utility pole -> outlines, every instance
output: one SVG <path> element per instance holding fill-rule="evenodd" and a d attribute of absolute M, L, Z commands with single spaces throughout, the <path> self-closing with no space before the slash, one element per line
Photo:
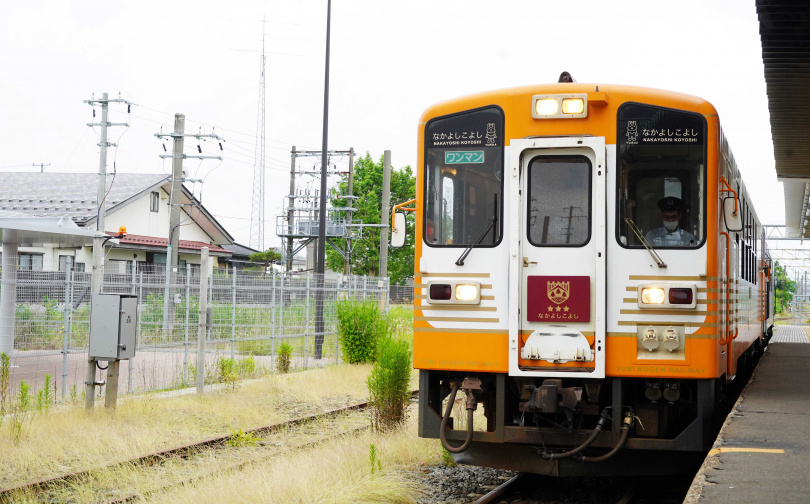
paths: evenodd
<path fill-rule="evenodd" d="M 106 204 L 107 186 L 106 182 L 107 148 L 116 145 L 107 141 L 107 128 L 111 126 L 124 126 L 129 127 L 129 123 L 109 123 L 108 118 L 109 102 L 122 103 L 127 103 L 129 112 L 132 103 L 120 98 L 112 100 L 108 100 L 108 93 L 103 93 L 100 100 L 93 99 L 83 101 L 94 107 L 97 105 L 101 105 L 101 123 L 88 123 L 88 127 L 100 126 L 101 130 L 99 146 L 100 150 L 99 175 L 97 197 L 97 210 L 96 231 L 93 241 L 91 288 L 91 295 L 100 294 L 102 286 L 104 269 L 104 244 L 107 239 L 104 228 L 106 213 Z M 95 401 L 96 371 L 97 364 L 95 358 L 90 357 L 88 362 L 85 385 L 86 401 L 86 409 L 92 409 Z M 95 107 L 92 114 L 95 118 Z"/>
<path fill-rule="evenodd" d="M 286 265 L 285 269 L 288 274 L 292 271 L 293 263 L 293 239 L 294 232 L 293 224 L 296 186 L 295 182 L 296 168 L 296 160 L 297 154 L 296 147 L 292 145 L 291 156 L 290 187 L 288 206 L 288 236 L 286 246 Z"/>
<path fill-rule="evenodd" d="M 352 210 L 347 210 L 347 226 L 346 231 L 347 237 L 345 241 L 344 268 L 344 275 L 347 275 L 351 274 L 351 244 L 352 240 L 350 238 L 351 228 L 347 227 L 352 223 Z M 353 166 L 354 152 L 353 147 L 350 147 L 349 152 L 349 166 L 347 196 L 348 206 L 353 208 L 355 200 L 353 193 Z"/>
<path fill-rule="evenodd" d="M 198 144 L 199 155 L 187 155 L 183 153 L 185 136 L 195 137 L 198 141 L 204 138 L 212 138 L 219 141 L 220 150 L 222 150 L 222 138 L 213 133 L 209 134 L 184 134 L 185 116 L 178 112 L 175 116 L 174 131 L 170 134 L 155 134 L 157 138 L 171 137 L 173 141 L 173 149 L 172 154 L 160 155 L 161 158 L 172 158 L 172 171 L 169 216 L 169 225 L 167 245 L 166 268 L 164 296 L 163 327 L 164 335 L 168 335 L 174 318 L 174 305 L 171 301 L 171 282 L 172 274 L 177 274 L 179 258 L 179 230 L 181 215 L 181 200 L 183 176 L 183 160 L 187 158 L 222 160 L 222 156 L 212 156 L 202 155 Z"/>
<path fill-rule="evenodd" d="M 322 346 L 324 338 L 323 299 L 323 293 L 325 266 L 326 222 L 328 218 L 326 208 L 327 176 L 328 164 L 328 114 L 329 92 L 330 46 L 331 11 L 331 0 L 327 0 L 327 7 L 325 71 L 323 125 L 322 152 L 321 181 L 318 242 L 317 251 L 317 264 L 316 271 L 317 275 L 316 310 L 315 346 L 314 359 L 322 359 Z"/>
<path fill-rule="evenodd" d="M 49 166 L 52 164 L 50 163 L 36 163 L 32 164 L 33 167 L 40 166 L 41 172 L 42 173 L 44 173 L 44 168 L 45 166 Z"/>
<path fill-rule="evenodd" d="M 384 150 L 383 173 L 382 202 L 381 215 L 380 242 L 379 274 L 380 278 L 388 276 L 387 264 L 388 256 L 388 229 L 390 221 L 389 217 L 390 197 L 391 154 L 390 150 Z"/>

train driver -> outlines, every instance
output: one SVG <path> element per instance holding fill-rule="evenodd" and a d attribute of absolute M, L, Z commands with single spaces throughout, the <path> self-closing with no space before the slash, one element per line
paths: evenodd
<path fill-rule="evenodd" d="M 697 241 L 694 235 L 687 231 L 680 228 L 680 220 L 682 216 L 682 200 L 671 196 L 667 196 L 658 201 L 658 205 L 662 213 L 663 225 L 648 232 L 645 236 L 646 240 L 654 246 L 697 246 Z"/>

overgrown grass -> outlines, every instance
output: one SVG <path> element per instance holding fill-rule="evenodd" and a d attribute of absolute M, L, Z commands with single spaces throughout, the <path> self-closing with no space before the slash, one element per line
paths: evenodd
<path fill-rule="evenodd" d="M 149 502 L 162 503 L 233 502 L 267 502 L 291 504 L 328 503 L 369 503 L 412 504 L 431 490 L 420 486 L 411 475 L 425 465 L 440 463 L 442 455 L 439 441 L 419 438 L 416 432 L 416 419 L 409 421 L 406 428 L 383 434 L 368 432 L 356 437 L 342 438 L 328 442 L 316 448 L 294 451 L 281 459 L 275 458 L 252 465 L 238 472 L 216 476 L 184 487 L 160 496 L 151 497 Z M 370 455 L 370 446 L 374 447 L 373 460 Z"/>
<path fill-rule="evenodd" d="M 311 412 L 334 408 L 366 399 L 365 381 L 371 366 L 334 366 L 300 373 L 267 376 L 260 380 L 245 382 L 235 390 L 161 398 L 153 395 L 120 399 L 114 414 L 101 408 L 88 415 L 80 403 L 72 407 L 52 408 L 48 414 L 12 415 L 7 419 L 20 418 L 19 430 L 21 442 L 15 443 L 11 421 L 6 421 L 0 428 L 0 484 L 4 487 L 95 466 L 102 460 L 124 459 L 219 435 L 229 435 L 239 428 L 247 430 Z M 29 390 L 24 401 L 29 410 L 32 404 Z"/>

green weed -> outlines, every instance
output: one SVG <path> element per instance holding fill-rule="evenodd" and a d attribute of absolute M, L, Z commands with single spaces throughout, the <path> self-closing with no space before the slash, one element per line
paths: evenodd
<path fill-rule="evenodd" d="M 405 421 L 408 402 L 411 394 L 409 388 L 411 369 L 411 350 L 407 341 L 394 338 L 389 336 L 382 339 L 378 343 L 376 360 L 367 381 L 370 399 L 372 427 L 378 431 L 385 431 L 400 425 Z"/>
<path fill-rule="evenodd" d="M 252 433 L 245 433 L 240 427 L 237 431 L 232 429 L 232 435 L 226 441 L 226 445 L 233 447 L 256 446 L 261 439 L 257 437 Z"/>
<path fill-rule="evenodd" d="M 373 361 L 377 344 L 380 339 L 386 337 L 390 332 L 389 322 L 381 313 L 377 302 L 372 299 L 359 300 L 348 299 L 338 303 L 336 307 L 337 325 L 337 331 L 343 354 L 344 360 L 351 364 L 367 363 Z"/>
<path fill-rule="evenodd" d="M 375 474 L 375 470 L 382 472 L 381 461 L 378 456 L 378 452 L 376 447 L 374 443 L 370 444 L 369 457 L 370 466 L 371 470 L 371 474 Z"/>
<path fill-rule="evenodd" d="M 10 388 L 10 357 L 3 351 L 0 355 L 0 415 L 4 414 L 8 403 Z"/>
<path fill-rule="evenodd" d="M 287 342 L 283 342 L 280 346 L 276 360 L 276 368 L 279 373 L 288 373 L 290 369 L 291 360 L 292 352 L 292 348 Z"/>

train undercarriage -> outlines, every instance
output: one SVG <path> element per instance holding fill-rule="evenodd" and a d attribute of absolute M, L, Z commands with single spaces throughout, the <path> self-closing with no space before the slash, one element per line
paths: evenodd
<path fill-rule="evenodd" d="M 604 379 L 510 377 L 506 374 L 492 373 L 467 374 L 460 372 L 420 370 L 419 434 L 423 437 L 443 438 L 457 462 L 555 476 L 597 475 L 601 476 L 687 474 L 695 471 L 714 442 L 722 423 L 762 352 L 763 346 L 756 344 L 738 360 L 740 373 L 733 379 L 660 379 L 609 377 Z M 471 434 L 465 424 L 453 429 L 454 419 L 465 416 L 449 412 L 446 400 L 455 388 L 467 397 L 462 402 L 466 408 L 482 408 L 485 421 L 478 419 Z"/>

